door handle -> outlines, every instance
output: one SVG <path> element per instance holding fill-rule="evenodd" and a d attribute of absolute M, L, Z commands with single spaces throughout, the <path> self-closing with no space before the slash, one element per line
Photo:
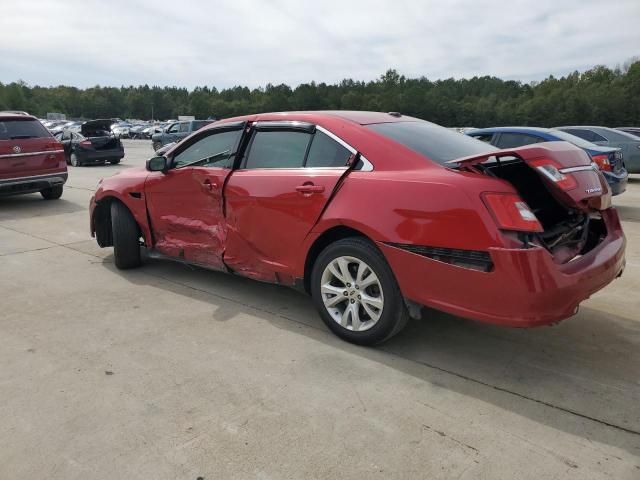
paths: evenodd
<path fill-rule="evenodd" d="M 320 193 L 324 192 L 325 188 L 323 185 L 315 185 L 311 183 L 306 183 L 304 184 L 296 187 L 296 190 L 301 193 L 305 194 Z"/>
<path fill-rule="evenodd" d="M 212 180 L 206 179 L 205 179 L 203 183 L 204 187 L 210 191 L 216 190 L 218 187 L 217 183 L 213 182 L 210 181 Z"/>

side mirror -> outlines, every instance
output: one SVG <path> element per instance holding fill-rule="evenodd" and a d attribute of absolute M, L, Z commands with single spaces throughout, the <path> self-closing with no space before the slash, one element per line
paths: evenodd
<path fill-rule="evenodd" d="M 146 169 L 149 171 L 154 172 L 158 171 L 162 172 L 166 172 L 168 165 L 167 158 L 163 156 L 157 156 L 147 160 L 146 165 Z"/>

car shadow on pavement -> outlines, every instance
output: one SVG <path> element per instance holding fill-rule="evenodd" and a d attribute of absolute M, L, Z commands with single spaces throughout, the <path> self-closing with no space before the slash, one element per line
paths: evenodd
<path fill-rule="evenodd" d="M 640 322 L 590 308 L 582 308 L 579 314 L 555 326 L 526 329 L 503 328 L 467 320 L 431 310 L 425 311 L 422 320 L 411 320 L 403 332 L 379 347 L 359 347 L 340 340 L 327 329 L 316 312 L 309 297 L 289 288 L 256 282 L 248 279 L 174 263 L 147 259 L 143 268 L 133 271 L 117 271 L 110 255 L 103 260 L 103 265 L 133 284 L 156 287 L 172 293 L 212 304 L 212 321 L 230 322 L 241 313 L 263 319 L 275 327 L 308 337 L 338 350 L 354 354 L 462 395 L 472 397 L 537 422 L 582 438 L 587 442 L 601 442 L 640 456 L 640 385 L 637 374 L 640 369 Z M 429 397 L 419 400 L 428 406 Z"/>
<path fill-rule="evenodd" d="M 640 222 L 640 207 L 625 205 L 616 205 L 615 207 L 619 214 L 621 220 L 624 221 L 636 222 Z"/>
<path fill-rule="evenodd" d="M 41 217 L 85 211 L 86 207 L 64 199 L 64 192 L 62 198 L 55 200 L 44 200 L 38 192 L 34 194 L 18 195 L 14 196 L 0 197 L 0 222 L 4 220 L 14 220 L 37 217 Z"/>

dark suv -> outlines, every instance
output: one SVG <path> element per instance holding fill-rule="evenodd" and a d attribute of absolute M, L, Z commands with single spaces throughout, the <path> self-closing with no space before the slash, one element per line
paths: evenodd
<path fill-rule="evenodd" d="M 45 199 L 59 199 L 63 192 L 63 186 L 68 176 L 64 153 L 62 146 L 36 118 L 23 112 L 0 112 L 0 196 L 27 193 L 40 192 Z"/>

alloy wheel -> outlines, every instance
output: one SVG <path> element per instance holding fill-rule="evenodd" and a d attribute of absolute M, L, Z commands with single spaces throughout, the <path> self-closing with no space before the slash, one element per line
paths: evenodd
<path fill-rule="evenodd" d="M 350 256 L 341 256 L 332 260 L 324 269 L 321 279 L 321 294 L 324 305 L 333 320 L 347 330 L 358 332 L 366 331 L 373 327 L 381 317 L 384 305 L 384 298 L 381 282 L 370 266 L 360 259 Z"/>

